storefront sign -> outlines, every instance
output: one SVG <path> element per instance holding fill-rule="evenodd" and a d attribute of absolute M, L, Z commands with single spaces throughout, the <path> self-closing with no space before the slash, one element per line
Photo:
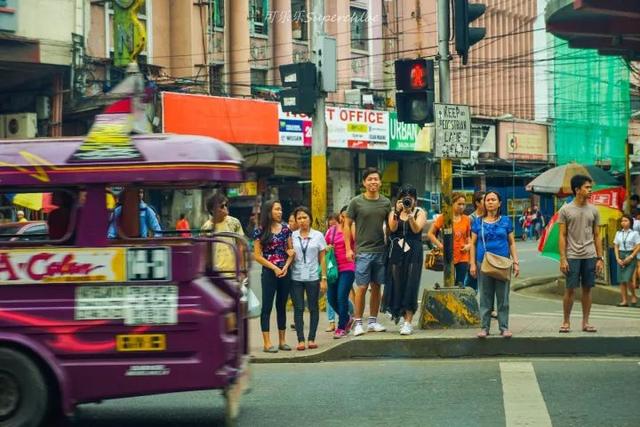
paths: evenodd
<path fill-rule="evenodd" d="M 8 251 L 0 251 L 0 285 L 51 283 L 90 282 L 121 282 L 126 280 L 124 256 L 125 252 L 124 248 L 96 249 L 68 249 L 25 250 L 15 249 Z"/>
<path fill-rule="evenodd" d="M 439 158 L 460 159 L 468 159 L 471 154 L 471 115 L 469 106 L 448 104 L 434 104 L 435 130 L 436 134 L 435 151 L 435 157 Z"/>
<path fill-rule="evenodd" d="M 424 141 L 420 137 L 421 127 L 416 124 L 409 124 L 398 121 L 396 112 L 394 111 L 389 112 L 389 149 L 397 151 L 428 151 L 422 142 Z"/>
<path fill-rule="evenodd" d="M 311 118 L 305 115 L 283 112 L 279 104 L 278 103 L 279 111 L 278 129 L 279 135 L 279 144 L 287 146 L 303 146 L 310 147 L 312 139 L 312 123 Z"/>
<path fill-rule="evenodd" d="M 325 114 L 327 125 L 327 139 L 329 147 L 338 148 L 349 148 L 364 149 L 389 150 L 389 113 L 385 111 L 332 107 L 326 107 Z"/>
<path fill-rule="evenodd" d="M 500 141 L 499 156 L 506 160 L 521 160 L 546 161 L 548 153 L 548 145 L 547 126 L 541 124 L 520 122 L 510 122 L 506 121 L 499 124 L 499 137 Z"/>
<path fill-rule="evenodd" d="M 300 156 L 296 154 L 284 153 L 275 153 L 273 169 L 274 169 L 274 175 L 276 176 L 301 177 L 301 169 Z"/>

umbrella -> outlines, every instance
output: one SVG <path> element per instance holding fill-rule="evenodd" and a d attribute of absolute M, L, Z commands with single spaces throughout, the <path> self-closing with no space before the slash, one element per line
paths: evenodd
<path fill-rule="evenodd" d="M 57 207 L 57 206 L 52 203 L 52 193 L 19 193 L 14 195 L 12 202 L 15 205 L 30 209 L 34 211 L 38 211 L 42 210 L 46 213 L 50 212 Z"/>
<path fill-rule="evenodd" d="M 589 176 L 593 179 L 594 183 L 597 188 L 604 188 L 619 185 L 617 179 L 607 172 L 597 166 L 589 165 L 586 166 L 574 163 L 564 165 L 555 167 L 546 171 L 537 177 L 526 186 L 527 191 L 535 193 L 553 194 L 559 197 L 565 197 L 573 194 L 570 183 L 572 177 L 579 174 Z"/>
<path fill-rule="evenodd" d="M 538 250 L 541 256 L 544 256 L 558 261 L 560 260 L 559 245 L 559 226 L 558 222 L 559 214 L 557 211 L 551 219 L 543 231 L 538 246 Z M 600 216 L 600 224 L 607 224 L 610 219 L 618 219 L 622 216 L 622 212 L 617 209 L 602 205 L 595 205 L 599 212 Z"/>

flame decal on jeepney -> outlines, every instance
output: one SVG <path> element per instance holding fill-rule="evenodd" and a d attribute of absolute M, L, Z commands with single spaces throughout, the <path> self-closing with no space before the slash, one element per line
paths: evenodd
<path fill-rule="evenodd" d="M 50 180 L 49 176 L 44 168 L 44 166 L 54 168 L 52 164 L 40 157 L 27 151 L 19 151 L 19 154 L 33 167 L 26 167 L 10 163 L 0 161 L 0 167 L 8 167 L 13 168 L 21 172 L 29 174 L 32 177 L 42 182 L 48 183 Z"/>
<path fill-rule="evenodd" d="M 79 321 L 55 320 L 8 310 L 0 309 L 0 319 L 16 325 L 28 327 L 41 330 L 52 335 L 53 339 L 45 340 L 46 344 L 58 351 L 76 352 L 83 353 L 97 353 L 111 351 L 115 351 L 115 338 L 111 338 L 107 340 L 94 342 L 81 340 L 78 335 L 90 329 L 114 323 L 113 321 L 105 320 Z M 212 312 L 196 309 L 180 309 L 177 314 L 182 315 L 190 314 L 196 316 L 213 316 Z M 127 333 L 138 334 L 148 331 L 152 326 L 149 325 L 142 325 L 131 328 Z M 92 331 L 93 336 L 97 331 Z"/>

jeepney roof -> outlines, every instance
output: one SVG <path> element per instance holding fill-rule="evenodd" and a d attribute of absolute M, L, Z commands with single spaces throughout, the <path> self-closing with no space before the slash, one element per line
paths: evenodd
<path fill-rule="evenodd" d="M 127 158 L 127 154 L 113 157 L 109 149 L 101 151 L 97 150 L 82 158 L 77 159 L 77 153 L 85 149 L 86 137 L 49 138 L 22 140 L 0 140 L 0 186 L 41 186 L 139 182 L 144 183 L 189 182 L 239 182 L 244 179 L 243 166 L 243 157 L 235 147 L 210 137 L 166 134 L 146 134 L 132 136 L 129 146 L 135 153 Z"/>

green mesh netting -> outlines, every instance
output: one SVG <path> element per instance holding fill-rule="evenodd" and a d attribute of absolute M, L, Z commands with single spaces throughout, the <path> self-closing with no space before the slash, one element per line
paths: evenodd
<path fill-rule="evenodd" d="M 629 71 L 623 60 L 618 57 L 602 56 L 596 50 L 576 49 L 569 48 L 566 42 L 553 36 L 552 103 L 552 114 L 556 141 L 557 163 L 560 165 L 575 161 L 583 164 L 606 164 L 610 162 L 612 170 L 624 171 L 624 146 L 628 131 L 628 123 L 630 115 Z"/>

